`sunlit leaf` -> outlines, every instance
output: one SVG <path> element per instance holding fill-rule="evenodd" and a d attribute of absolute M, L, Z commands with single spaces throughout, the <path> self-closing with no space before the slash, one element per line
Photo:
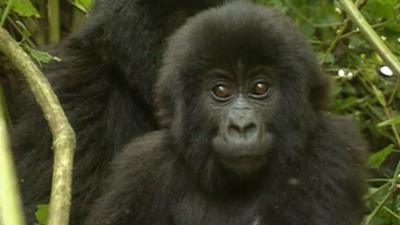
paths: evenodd
<path fill-rule="evenodd" d="M 344 99 L 339 99 L 335 101 L 333 107 L 332 107 L 334 111 L 337 111 L 347 109 L 355 104 L 356 104 L 362 101 L 362 99 L 359 99 L 355 97 L 352 96 Z"/>
<path fill-rule="evenodd" d="M 12 10 L 13 11 L 19 15 L 25 17 L 40 17 L 40 15 L 37 9 L 35 8 L 30 0 L 13 0 L 13 3 L 11 8 Z M 8 0 L 0 0 L 0 5 L 6 5 L 8 2 Z"/>
<path fill-rule="evenodd" d="M 58 61 L 58 58 L 55 57 L 46 52 L 41 51 L 28 47 L 30 46 L 25 45 L 24 48 L 27 50 L 31 57 L 41 63 L 49 63 L 53 60 Z"/>
<path fill-rule="evenodd" d="M 90 7 L 92 4 L 92 0 L 74 0 L 75 4 L 79 5 L 80 6 L 86 10 L 87 11 Z"/>
<path fill-rule="evenodd" d="M 400 124 L 400 115 L 398 116 L 397 116 L 388 120 L 382 122 L 378 124 L 377 123 L 377 127 L 382 127 L 398 124 Z"/>
<path fill-rule="evenodd" d="M 47 221 L 48 213 L 48 205 L 46 204 L 39 204 L 41 205 L 37 205 L 36 208 L 35 216 L 37 223 L 35 224 L 41 225 L 45 225 Z"/>
<path fill-rule="evenodd" d="M 388 156 L 390 154 L 393 152 L 393 145 L 388 145 L 388 146 L 381 150 L 369 156 L 368 161 L 368 166 L 370 166 L 372 168 L 378 169 Z"/>
<path fill-rule="evenodd" d="M 374 94 L 378 101 L 382 106 L 386 106 L 386 101 L 384 96 L 382 92 L 374 85 L 372 85 L 373 91 Z"/>

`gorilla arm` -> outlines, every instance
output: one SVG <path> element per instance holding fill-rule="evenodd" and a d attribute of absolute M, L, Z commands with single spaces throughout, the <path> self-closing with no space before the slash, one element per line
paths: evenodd
<path fill-rule="evenodd" d="M 112 174 L 106 182 L 102 190 L 106 190 L 101 197 L 94 202 L 94 207 L 91 208 L 91 213 L 84 225 L 107 225 L 105 224 L 118 225 L 135 224 L 139 225 L 146 224 L 155 224 L 159 225 L 168 224 L 169 196 L 173 196 L 170 192 L 170 188 L 173 183 L 169 176 L 173 179 L 172 166 L 169 162 L 168 155 L 164 151 L 160 151 L 166 135 L 164 131 L 157 131 L 149 133 L 142 137 L 136 139 L 126 146 L 124 150 L 113 160 L 112 167 L 113 169 Z M 170 183 L 171 185 L 165 184 Z"/>

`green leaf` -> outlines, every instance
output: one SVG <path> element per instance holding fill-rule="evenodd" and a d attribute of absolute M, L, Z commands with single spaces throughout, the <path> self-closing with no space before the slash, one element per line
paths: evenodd
<path fill-rule="evenodd" d="M 309 22 L 298 21 L 301 31 L 307 36 L 311 39 L 313 35 L 314 35 L 316 30 L 314 26 L 308 23 Z"/>
<path fill-rule="evenodd" d="M 90 7 L 92 4 L 92 0 L 74 0 L 74 3 L 79 6 L 83 8 L 87 11 Z"/>
<path fill-rule="evenodd" d="M 355 49 L 361 48 L 365 48 L 366 45 L 367 47 L 367 45 L 366 41 L 359 36 L 354 36 L 356 35 L 349 37 L 349 46 L 350 46 Z"/>
<path fill-rule="evenodd" d="M 383 149 L 369 156 L 368 160 L 368 164 L 371 168 L 378 169 L 388 156 L 390 154 L 393 152 L 393 145 L 391 144 L 389 145 Z"/>
<path fill-rule="evenodd" d="M 362 11 L 367 13 L 369 17 L 373 18 L 383 18 L 388 19 L 393 18 L 394 14 L 394 9 L 396 5 L 397 0 L 369 0 L 367 4 L 364 6 Z"/>
<path fill-rule="evenodd" d="M 377 127 L 383 127 L 392 125 L 396 124 L 400 124 L 400 115 L 398 116 L 397 116 L 388 120 L 382 122 L 378 124 L 377 123 Z"/>
<path fill-rule="evenodd" d="M 60 61 L 60 59 L 49 54 L 49 53 L 37 50 L 30 47 L 26 45 L 24 45 L 24 47 L 28 52 L 32 58 L 36 60 L 40 63 L 49 63 L 53 60 L 58 61 Z"/>
<path fill-rule="evenodd" d="M 36 224 L 41 225 L 45 225 L 47 221 L 48 213 L 48 205 L 46 204 L 41 204 L 36 206 L 37 209 L 35 213 L 35 217 L 38 223 Z"/>
<path fill-rule="evenodd" d="M 36 8 L 35 8 L 30 0 L 13 0 L 12 7 L 11 6 L 12 11 L 13 11 L 19 15 L 25 17 L 34 17 L 39 18 L 40 16 L 40 15 Z M 9 0 L 0 0 L 0 5 L 5 5 L 7 4 Z"/>
<path fill-rule="evenodd" d="M 318 52 L 317 55 L 318 59 L 324 63 L 333 64 L 335 61 L 335 59 L 332 53 L 330 53 Z"/>
<path fill-rule="evenodd" d="M 351 96 L 344 99 L 337 99 L 334 103 L 331 110 L 336 111 L 348 109 L 354 105 L 363 101 L 363 99 L 359 99 L 353 96 Z"/>
<path fill-rule="evenodd" d="M 387 105 L 386 102 L 385 98 L 382 92 L 374 85 L 372 85 L 373 91 L 374 94 L 378 101 L 381 105 L 381 106 L 385 106 Z"/>

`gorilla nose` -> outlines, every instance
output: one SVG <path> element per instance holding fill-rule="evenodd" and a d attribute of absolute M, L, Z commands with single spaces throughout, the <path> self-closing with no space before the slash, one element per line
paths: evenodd
<path fill-rule="evenodd" d="M 229 139 L 238 139 L 236 138 L 245 139 L 251 139 L 256 136 L 257 136 L 257 127 L 255 123 L 250 121 L 244 121 L 240 120 L 238 121 L 231 121 L 231 122 L 228 126 L 228 135 L 227 135 Z"/>

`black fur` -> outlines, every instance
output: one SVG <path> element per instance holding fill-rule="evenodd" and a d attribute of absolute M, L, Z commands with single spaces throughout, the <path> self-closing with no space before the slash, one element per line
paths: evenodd
<path fill-rule="evenodd" d="M 259 225 L 263 224 L 274 225 L 358 225 L 362 216 L 363 171 L 364 145 L 357 130 L 349 119 L 322 113 L 327 101 L 328 82 L 320 70 L 315 58 L 303 37 L 294 29 L 288 20 L 270 9 L 248 3 L 238 2 L 201 13 L 190 20 L 171 38 L 165 56 L 157 89 L 160 118 L 168 129 L 150 133 L 131 142 L 113 162 L 113 171 L 100 197 L 94 204 L 86 225 L 160 225 L 164 224 L 173 225 Z M 224 114 L 210 105 L 208 90 L 203 88 L 209 76 L 210 69 L 221 66 L 239 74 L 236 66 L 238 61 L 242 62 L 244 68 L 262 64 L 270 67 L 272 79 L 276 81 L 275 89 L 277 93 L 271 107 L 264 105 L 258 113 L 271 112 L 263 117 L 265 126 L 274 136 L 263 167 L 249 176 L 238 175 L 220 162 L 211 144 Z"/>
<path fill-rule="evenodd" d="M 116 152 L 132 137 L 157 128 L 153 110 L 153 96 L 152 91 L 165 43 L 165 38 L 169 35 L 190 16 L 199 11 L 221 3 L 224 0 L 171 0 L 167 1 L 153 0 L 99 0 L 95 5 L 89 19 L 79 31 L 56 47 L 52 54 L 61 58 L 62 62 L 43 65 L 43 69 L 58 96 L 77 135 L 77 146 L 74 169 L 72 215 L 71 224 L 79 224 L 80 219 L 84 217 L 88 206 L 96 196 L 100 181 L 106 176 L 108 163 Z M 10 100 L 13 125 L 11 129 L 12 135 L 12 145 L 15 155 L 28 223 L 33 224 L 35 205 L 48 203 L 52 169 L 51 136 L 41 112 L 26 87 L 11 92 L 19 93 Z"/>

